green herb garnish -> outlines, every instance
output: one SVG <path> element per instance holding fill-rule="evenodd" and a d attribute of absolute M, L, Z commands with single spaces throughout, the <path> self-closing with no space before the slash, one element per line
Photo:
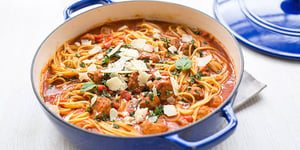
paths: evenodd
<path fill-rule="evenodd" d="M 92 109 L 90 108 L 92 107 L 88 107 L 86 110 L 86 112 L 91 112 Z"/>
<path fill-rule="evenodd" d="M 85 82 L 81 88 L 80 92 L 84 92 L 92 89 L 96 87 L 97 85 L 93 82 Z"/>
<path fill-rule="evenodd" d="M 149 97 L 152 102 L 154 99 L 154 95 L 151 91 L 149 94 Z"/>
<path fill-rule="evenodd" d="M 85 66 L 87 65 L 83 62 L 80 62 L 80 66 L 83 68 L 87 67 Z"/>
<path fill-rule="evenodd" d="M 187 56 L 183 56 L 183 57 L 175 62 L 176 69 L 183 71 L 190 69 L 192 66 L 192 60 L 190 60 Z"/>
<path fill-rule="evenodd" d="M 122 47 L 127 48 L 131 48 L 131 45 L 130 44 L 126 44 Z"/>
<path fill-rule="evenodd" d="M 80 57 L 80 55 L 78 52 L 76 53 L 75 54 L 76 57 Z"/>
<path fill-rule="evenodd" d="M 112 127 L 115 128 L 119 128 L 118 124 L 113 124 Z"/>

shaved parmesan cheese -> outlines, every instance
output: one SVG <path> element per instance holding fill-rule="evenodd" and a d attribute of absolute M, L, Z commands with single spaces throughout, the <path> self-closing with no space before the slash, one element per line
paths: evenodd
<path fill-rule="evenodd" d="M 89 80 L 90 79 L 87 74 L 87 72 L 83 73 L 79 73 L 79 80 L 82 81 L 86 79 Z"/>
<path fill-rule="evenodd" d="M 177 115 L 177 113 L 176 109 L 174 105 L 163 105 L 163 108 L 164 114 L 168 116 L 169 117 Z"/>
<path fill-rule="evenodd" d="M 94 73 L 97 69 L 96 65 L 94 64 L 92 64 L 87 68 L 87 72 L 90 73 L 94 74 Z"/>
<path fill-rule="evenodd" d="M 125 90 L 127 87 L 127 83 L 126 85 L 125 81 L 122 80 L 118 77 L 114 77 L 112 78 L 108 80 L 107 80 L 106 84 L 110 90 L 115 91 L 121 90 Z"/>
<path fill-rule="evenodd" d="M 133 48 L 142 49 L 146 43 L 146 40 L 144 39 L 136 39 L 132 41 L 131 44 Z"/>
<path fill-rule="evenodd" d="M 94 105 L 97 99 L 97 95 L 95 93 L 93 97 L 91 100 L 91 105 Z"/>
<path fill-rule="evenodd" d="M 146 116 L 148 112 L 148 108 L 141 108 L 137 109 L 134 115 L 136 122 L 137 123 L 143 122 L 144 121 Z"/>
<path fill-rule="evenodd" d="M 145 44 L 143 48 L 144 51 L 149 52 L 153 52 L 153 46 L 148 44 Z"/>
<path fill-rule="evenodd" d="M 170 52 L 174 54 L 175 51 L 177 51 L 177 48 L 174 46 L 170 46 L 168 49 Z"/>
<path fill-rule="evenodd" d="M 81 44 L 79 42 L 75 42 L 74 44 L 79 47 Z"/>
<path fill-rule="evenodd" d="M 121 31 L 128 28 L 128 27 L 129 26 L 125 25 L 121 27 L 117 30 L 120 31 Z"/>
<path fill-rule="evenodd" d="M 132 58 L 138 58 L 140 55 L 138 51 L 133 49 L 122 48 L 120 49 L 121 53 L 118 55 Z"/>
<path fill-rule="evenodd" d="M 182 34 L 182 41 L 185 42 L 191 42 L 193 39 L 194 38 L 190 35 L 186 34 Z"/>
<path fill-rule="evenodd" d="M 159 116 L 152 116 L 148 118 L 148 121 L 155 123 L 157 121 L 158 117 Z"/>
<path fill-rule="evenodd" d="M 143 71 L 141 71 L 140 73 L 139 71 L 138 82 L 139 86 L 143 86 L 146 85 L 146 84 L 148 80 L 151 75 Z"/>
<path fill-rule="evenodd" d="M 88 51 L 90 52 L 87 53 L 91 54 L 95 54 L 101 51 L 103 49 L 99 46 L 94 46 L 94 48 Z"/>
<path fill-rule="evenodd" d="M 136 59 L 129 61 L 131 62 L 126 62 L 125 65 L 125 69 L 131 71 L 139 70 L 140 71 L 148 71 L 147 65 L 143 62 L 145 61 L 139 60 L 134 60 Z"/>
<path fill-rule="evenodd" d="M 92 45 L 92 41 L 91 41 L 87 39 L 82 39 L 81 42 L 82 45 Z"/>
<path fill-rule="evenodd" d="M 173 89 L 174 94 L 177 95 L 178 95 L 179 86 L 176 80 L 172 77 L 170 77 L 170 79 Z"/>
<path fill-rule="evenodd" d="M 123 43 L 124 42 L 122 42 L 118 44 L 115 48 L 110 51 L 110 52 L 106 55 L 110 57 L 111 56 L 119 50 Z"/>
<path fill-rule="evenodd" d="M 146 40 L 144 39 L 136 39 L 131 42 L 132 47 L 137 49 L 142 50 L 149 52 L 152 52 L 153 50 L 153 46 L 148 44 L 146 44 Z"/>
<path fill-rule="evenodd" d="M 211 60 L 212 59 L 212 55 L 208 55 L 203 57 L 197 58 L 196 57 L 197 63 L 197 65 L 200 67 L 206 66 Z"/>
<path fill-rule="evenodd" d="M 131 58 L 125 57 L 121 57 L 120 59 L 113 63 L 109 64 L 106 70 L 102 70 L 101 72 L 106 73 L 111 73 L 115 72 L 117 73 L 123 70 L 124 66 L 125 66 L 125 62 Z"/>
<path fill-rule="evenodd" d="M 86 59 L 83 61 L 81 61 L 87 64 L 92 63 L 93 63 L 97 60 L 94 59 L 90 60 L 91 59 Z"/>
<path fill-rule="evenodd" d="M 110 121 L 112 121 L 116 120 L 117 116 L 118 116 L 118 112 L 115 108 L 111 108 L 110 111 Z"/>

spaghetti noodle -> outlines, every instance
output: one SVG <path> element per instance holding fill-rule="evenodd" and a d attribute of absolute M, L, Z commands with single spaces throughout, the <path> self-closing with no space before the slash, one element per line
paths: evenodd
<path fill-rule="evenodd" d="M 194 122 L 200 119 L 214 110 L 228 97 L 235 84 L 235 76 L 232 65 L 221 43 L 210 34 L 200 29 L 194 29 L 181 25 L 158 21 L 152 21 L 139 19 L 114 22 L 102 25 L 76 38 L 66 42 L 59 48 L 42 73 L 41 95 L 43 95 L 44 101 L 53 111 L 58 114 L 67 122 L 84 129 L 105 134 L 123 136 L 139 136 L 147 134 L 154 134 L 174 130 Z"/>

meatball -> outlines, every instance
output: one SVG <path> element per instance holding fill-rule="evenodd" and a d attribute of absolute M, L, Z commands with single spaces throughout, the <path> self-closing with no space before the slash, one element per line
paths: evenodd
<path fill-rule="evenodd" d="M 91 108 L 92 108 L 94 116 L 95 115 L 97 115 L 96 118 L 101 119 L 102 116 L 105 115 L 109 116 L 110 110 L 112 108 L 111 105 L 111 100 L 105 97 L 98 97 L 94 104 Z"/>
<path fill-rule="evenodd" d="M 140 103 L 140 107 L 143 108 L 148 107 L 149 109 L 153 109 L 160 104 L 160 100 L 157 95 L 154 95 L 154 96 L 153 100 L 151 100 L 149 95 L 145 96 L 147 97 L 143 97 Z"/>
<path fill-rule="evenodd" d="M 161 60 L 160 59 L 159 55 L 145 52 L 142 52 L 138 58 L 138 59 L 143 60 L 148 60 L 146 59 L 151 60 L 155 63 L 157 63 Z"/>
<path fill-rule="evenodd" d="M 198 87 L 191 87 L 191 90 L 187 92 L 193 95 L 196 100 L 200 100 L 204 98 L 204 96 L 202 88 Z"/>
<path fill-rule="evenodd" d="M 159 100 L 168 100 L 166 99 L 172 96 L 174 96 L 173 88 L 171 83 L 170 79 L 161 79 L 157 81 L 154 86 L 155 86 L 155 87 L 160 94 L 159 98 L 161 99 Z"/>
<path fill-rule="evenodd" d="M 166 124 L 163 123 L 165 122 L 161 119 L 158 119 L 157 123 L 153 123 L 147 120 L 144 121 L 141 125 L 141 129 L 144 134 L 155 134 L 165 132 L 169 129 L 168 128 Z"/>
<path fill-rule="evenodd" d="M 138 83 L 138 79 L 139 73 L 138 71 L 134 71 L 130 76 L 128 82 L 128 88 L 130 91 L 131 89 L 133 93 L 140 93 L 144 90 L 145 86 L 140 86 Z"/>

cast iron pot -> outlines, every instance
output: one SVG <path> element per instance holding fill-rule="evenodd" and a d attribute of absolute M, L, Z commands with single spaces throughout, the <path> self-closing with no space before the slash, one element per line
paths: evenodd
<path fill-rule="evenodd" d="M 237 120 L 232 109 L 233 102 L 237 93 L 237 89 L 241 80 L 243 69 L 243 59 L 241 51 L 236 41 L 230 33 L 221 25 L 212 18 L 197 10 L 176 4 L 156 1 L 137 1 L 113 3 L 109 0 L 82 0 L 72 5 L 65 10 L 66 21 L 52 32 L 44 41 L 40 46 L 35 55 L 32 63 L 31 74 L 32 85 L 36 96 L 44 111 L 49 118 L 60 132 L 69 140 L 80 148 L 93 150 L 100 149 L 108 150 L 109 149 L 201 149 L 208 149 L 218 144 L 232 134 L 237 125 Z M 217 39 L 221 41 L 228 51 L 227 53 L 231 56 L 236 76 L 236 85 L 233 91 L 227 99 L 214 111 L 202 119 L 189 125 L 173 131 L 159 134 L 136 137 L 124 137 L 99 134 L 82 129 L 66 122 L 60 117 L 53 113 L 44 103 L 40 94 L 40 73 L 47 62 L 54 54 L 56 49 L 66 41 L 75 37 L 98 25 L 102 24 L 109 21 L 114 21 L 128 19 L 136 19 L 143 18 L 177 23 L 186 25 L 190 27 L 198 27 L 212 33 Z M 105 4 L 105 6 L 98 7 L 69 19 L 69 16 L 72 12 L 97 3 Z"/>

